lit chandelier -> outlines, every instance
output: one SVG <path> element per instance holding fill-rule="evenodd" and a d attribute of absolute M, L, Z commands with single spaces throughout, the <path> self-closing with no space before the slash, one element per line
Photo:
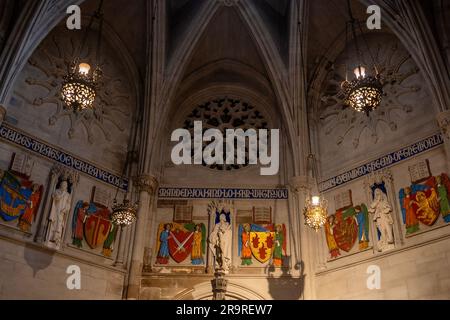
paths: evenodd
<path fill-rule="evenodd" d="M 367 47 L 367 50 L 371 57 L 373 65 L 374 74 L 372 75 L 366 73 L 366 69 L 363 65 L 362 60 L 362 54 L 360 50 L 360 46 L 356 34 L 356 22 L 351 9 L 350 0 L 348 0 L 348 8 L 350 19 L 349 23 L 351 27 L 351 30 L 355 45 L 356 53 L 359 60 L 355 70 L 354 68 L 355 79 L 348 81 L 348 62 L 346 65 L 346 79 L 342 82 L 341 87 L 344 97 L 344 104 L 359 112 L 363 112 L 368 116 L 370 112 L 376 109 L 381 103 L 383 92 L 383 86 L 381 82 L 381 78 L 375 65 L 375 62 L 365 39 L 364 40 Z M 346 27 L 346 45 L 348 41 L 348 27 Z M 364 37 L 360 24 L 359 25 L 362 37 Z"/>
<path fill-rule="evenodd" d="M 131 204 L 129 200 L 125 198 L 122 203 L 117 203 L 117 201 L 115 198 L 112 208 L 112 213 L 111 220 L 113 224 L 120 226 L 127 226 L 135 222 L 137 218 L 137 204 Z"/>
<path fill-rule="evenodd" d="M 119 203 L 117 200 L 119 189 L 118 185 L 112 207 L 112 212 L 111 219 L 112 223 L 118 226 L 122 227 L 130 225 L 137 220 L 137 214 L 138 204 L 130 202 L 127 197 L 127 192 L 124 196 L 122 203 Z M 123 169 L 122 176 L 123 178 L 129 171 L 129 164 L 132 158 L 133 152 L 127 152 L 125 164 Z M 137 131 L 135 128 L 135 135 Z"/>
<path fill-rule="evenodd" d="M 101 68 L 99 67 L 102 29 L 103 25 L 103 15 L 101 11 L 103 0 L 102 0 L 97 11 L 93 15 L 83 37 L 83 40 L 72 61 L 68 69 L 68 73 L 64 76 L 61 91 L 61 97 L 64 103 L 64 108 L 72 111 L 76 113 L 81 112 L 87 109 L 94 109 L 94 102 L 97 94 L 99 82 L 101 78 L 102 74 Z M 96 57 L 96 67 L 92 69 L 91 65 L 81 58 L 81 54 L 84 48 L 93 23 L 95 19 L 99 20 L 99 30 L 97 42 Z"/>
<path fill-rule="evenodd" d="M 327 218 L 327 207 L 328 203 L 326 199 L 322 198 L 319 196 L 313 196 L 307 199 L 305 203 L 305 210 L 304 214 L 305 218 L 305 224 L 312 228 L 317 232 L 326 222 Z"/>
<path fill-rule="evenodd" d="M 315 184 L 311 195 L 306 199 L 305 204 L 304 212 L 303 212 L 305 219 L 305 224 L 313 229 L 317 232 L 326 222 L 327 218 L 327 208 L 328 204 L 327 200 L 320 196 L 318 191 L 317 174 L 317 166 L 315 157 L 312 153 L 308 157 L 309 163 L 311 167 L 313 177 Z"/>

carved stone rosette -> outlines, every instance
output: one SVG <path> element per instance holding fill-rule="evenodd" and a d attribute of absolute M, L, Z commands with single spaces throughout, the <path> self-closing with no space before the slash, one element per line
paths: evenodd
<path fill-rule="evenodd" d="M 155 193 L 157 189 L 159 184 L 157 179 L 153 176 L 149 175 L 139 175 L 141 176 L 134 177 L 133 180 L 135 186 L 139 192 L 144 191 L 146 191 L 151 197 Z"/>

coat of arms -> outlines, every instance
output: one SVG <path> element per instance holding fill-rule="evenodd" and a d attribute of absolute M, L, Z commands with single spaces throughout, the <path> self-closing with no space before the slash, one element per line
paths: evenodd
<path fill-rule="evenodd" d="M 84 202 L 80 200 L 76 205 L 72 221 L 72 234 L 73 244 L 80 248 L 83 246 L 83 239 L 91 249 L 103 248 L 103 254 L 109 257 L 112 251 L 112 246 L 118 229 L 112 223 L 110 219 L 111 213 L 109 209 L 103 205 L 92 202 Z"/>

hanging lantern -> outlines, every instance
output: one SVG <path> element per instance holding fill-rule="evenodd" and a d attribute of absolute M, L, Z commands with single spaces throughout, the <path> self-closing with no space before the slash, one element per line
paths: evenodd
<path fill-rule="evenodd" d="M 70 67 L 68 73 L 64 78 L 61 92 L 61 96 L 64 103 L 64 107 L 69 110 L 73 110 L 75 112 L 80 112 L 87 109 L 93 109 L 93 106 L 97 92 L 98 81 L 101 75 L 101 69 L 98 67 L 92 72 L 89 64 L 85 63 L 81 63 L 77 64 L 75 60 Z"/>
<path fill-rule="evenodd" d="M 327 207 L 328 203 L 325 199 L 318 196 L 313 196 L 307 199 L 305 203 L 304 213 L 305 219 L 305 224 L 312 228 L 317 232 L 326 222 L 327 218 Z"/>
<path fill-rule="evenodd" d="M 137 217 L 137 204 L 131 204 L 128 199 L 124 199 L 122 203 L 117 203 L 117 200 L 114 200 L 114 204 L 112 206 L 112 212 L 111 219 L 112 223 L 116 225 L 121 227 L 130 225 L 136 221 Z"/>
<path fill-rule="evenodd" d="M 103 15 L 101 11 L 103 0 L 102 0 L 97 11 L 94 13 L 86 30 L 81 44 L 77 51 L 73 60 L 68 69 L 68 73 L 64 76 L 61 91 L 61 98 L 64 104 L 64 108 L 72 111 L 76 113 L 90 109 L 94 109 L 94 103 L 95 99 L 98 94 L 99 84 L 102 74 L 101 68 L 99 66 L 102 30 L 103 24 Z M 93 70 L 90 64 L 85 61 L 80 56 L 84 48 L 93 23 L 94 19 L 99 19 L 99 30 L 96 47 L 96 66 Z"/>
<path fill-rule="evenodd" d="M 306 225 L 312 228 L 317 232 L 326 222 L 327 218 L 327 207 L 328 203 L 326 199 L 318 195 L 318 173 L 317 162 L 314 154 L 309 154 L 307 159 L 308 161 L 308 166 L 311 171 L 314 183 L 312 192 L 313 196 L 308 197 L 305 202 L 305 206 L 303 212 L 305 219 L 305 225 Z"/>
<path fill-rule="evenodd" d="M 344 102 L 346 105 L 358 112 L 364 112 L 367 116 L 372 111 L 379 107 L 381 103 L 383 91 L 379 75 L 373 76 L 368 76 L 364 74 L 359 76 L 355 71 L 356 79 L 350 81 L 344 81 L 341 86 L 345 94 Z"/>
<path fill-rule="evenodd" d="M 341 87 L 344 98 L 344 105 L 348 106 L 358 112 L 363 112 L 368 116 L 374 110 L 380 106 L 382 100 L 383 90 L 383 86 L 381 81 L 381 77 L 375 65 L 375 62 L 365 39 L 364 42 L 366 45 L 366 51 L 371 57 L 374 71 L 372 75 L 368 73 L 368 69 L 363 66 L 360 45 L 356 33 L 356 21 L 352 13 L 350 1 L 348 0 L 348 8 L 350 19 L 349 23 L 356 49 L 356 53 L 359 61 L 354 71 L 355 79 L 348 81 L 347 76 L 348 70 L 346 70 L 346 80 L 342 82 Z M 346 45 L 348 41 L 348 26 L 346 29 Z M 362 37 L 364 37 L 361 27 L 361 25 L 359 25 Z M 350 64 L 348 61 L 346 65 Z"/>

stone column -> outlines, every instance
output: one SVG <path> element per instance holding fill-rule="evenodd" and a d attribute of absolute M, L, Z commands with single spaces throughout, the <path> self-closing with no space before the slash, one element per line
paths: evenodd
<path fill-rule="evenodd" d="M 303 209 L 305 206 L 305 201 L 311 189 L 311 184 L 307 176 L 296 176 L 290 179 L 291 195 L 294 205 L 292 220 L 296 226 L 292 226 L 294 230 L 297 230 L 295 235 L 299 242 L 297 244 L 299 252 L 298 251 L 298 256 L 301 260 L 303 267 L 302 273 L 304 276 L 303 291 L 302 293 L 303 299 L 314 299 L 315 295 L 314 281 L 315 259 L 315 250 L 314 245 L 317 245 L 317 241 L 313 240 L 318 237 L 318 236 L 314 230 L 305 225 L 305 221 L 303 213 Z"/>
<path fill-rule="evenodd" d="M 139 299 L 140 282 L 142 274 L 144 254 L 145 244 L 145 232 L 150 210 L 151 210 L 152 200 L 158 185 L 158 181 L 154 176 L 146 175 L 140 175 L 134 179 L 134 184 L 139 192 L 139 204 L 136 224 L 134 242 L 131 263 L 129 271 L 129 276 L 127 292 L 127 299 Z"/>
<path fill-rule="evenodd" d="M 113 265 L 121 268 L 124 268 L 124 259 L 126 247 L 126 243 L 127 233 L 128 233 L 130 228 L 126 227 L 120 227 L 119 232 L 118 230 L 118 235 L 116 238 L 116 242 L 118 242 L 117 249 L 117 254 Z"/>
<path fill-rule="evenodd" d="M 442 138 L 443 138 L 447 161 L 446 160 L 447 165 L 447 169 L 450 170 L 450 110 L 445 110 L 447 111 L 440 112 L 437 116 L 438 125 L 439 125 L 442 134 Z"/>
<path fill-rule="evenodd" d="M 6 107 L 4 107 L 4 106 L 0 104 L 0 126 L 1 126 L 6 116 Z"/>

